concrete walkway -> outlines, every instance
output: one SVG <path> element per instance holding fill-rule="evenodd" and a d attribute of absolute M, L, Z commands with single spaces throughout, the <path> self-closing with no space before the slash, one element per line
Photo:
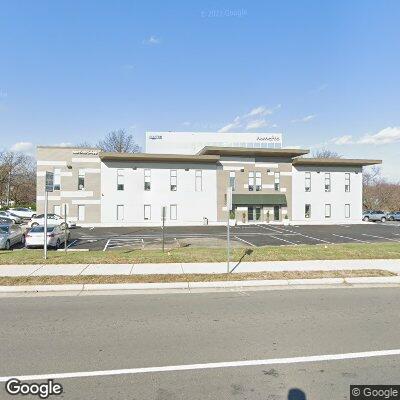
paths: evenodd
<path fill-rule="evenodd" d="M 17 277 L 20 276 L 47 276 L 68 275 L 72 276 L 83 275 L 132 275 L 159 274 L 224 273 L 228 270 L 226 263 L 169 263 L 167 264 L 73 264 L 51 265 L 0 265 L 0 277 L 11 276 Z M 364 269 L 384 269 L 400 275 L 400 259 L 389 260 L 385 259 L 378 260 L 374 260 L 317 260 L 295 261 L 251 262 L 245 262 L 238 264 L 231 261 L 230 268 L 230 272 L 236 273 L 270 271 L 302 271 L 325 270 Z"/>

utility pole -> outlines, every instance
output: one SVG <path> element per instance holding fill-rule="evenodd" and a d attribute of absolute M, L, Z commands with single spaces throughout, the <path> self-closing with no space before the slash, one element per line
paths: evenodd
<path fill-rule="evenodd" d="M 165 250 L 165 221 L 166 207 L 164 206 L 162 206 L 162 250 L 163 254 Z"/>
<path fill-rule="evenodd" d="M 67 252 L 67 232 L 68 228 L 67 221 L 67 204 L 64 204 L 64 251 Z"/>
<path fill-rule="evenodd" d="M 46 261 L 47 257 L 47 229 L 48 209 L 48 194 L 49 192 L 53 192 L 54 186 L 54 174 L 55 173 L 46 171 L 45 180 L 45 195 L 44 216 L 44 258 Z"/>
<path fill-rule="evenodd" d="M 228 215 L 227 216 L 227 273 L 230 273 L 230 213 L 232 209 L 232 187 L 228 187 L 227 190 L 227 205 L 226 203 Z"/>

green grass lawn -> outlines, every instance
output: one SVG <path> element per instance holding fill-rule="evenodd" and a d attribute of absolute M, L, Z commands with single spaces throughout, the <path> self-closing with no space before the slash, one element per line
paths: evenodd
<path fill-rule="evenodd" d="M 0 277 L 0 286 L 37 285 L 79 284 L 106 284 L 129 283 L 152 283 L 187 282 L 233 281 L 252 280 L 306 279 L 327 278 L 370 277 L 380 277 L 395 276 L 395 274 L 389 271 L 374 269 L 367 269 L 363 270 L 346 270 L 324 271 L 275 271 L 244 273 L 206 274 L 182 274 L 176 275 L 172 274 L 136 275 L 113 275 L 93 276 L 37 276 L 15 277 Z"/>
<path fill-rule="evenodd" d="M 200 262 L 226 262 L 226 248 L 177 248 L 164 253 L 159 250 L 122 250 L 75 252 L 71 251 L 66 253 L 58 251 L 49 251 L 47 260 L 43 260 L 43 250 L 28 250 L 0 251 L 0 264 L 61 264 L 124 263 L 169 263 Z M 231 261 L 268 261 L 334 259 L 400 259 L 400 243 L 377 243 L 373 244 L 341 244 L 323 245 L 275 246 L 270 246 L 246 249 L 240 248 L 233 249 L 231 255 Z"/>

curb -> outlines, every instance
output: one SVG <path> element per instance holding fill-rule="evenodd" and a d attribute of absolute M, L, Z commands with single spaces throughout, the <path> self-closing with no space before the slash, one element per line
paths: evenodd
<path fill-rule="evenodd" d="M 400 276 L 395 276 L 391 277 L 370 277 L 348 278 L 331 278 L 309 279 L 271 280 L 222 281 L 198 282 L 153 283 L 133 283 L 111 284 L 76 284 L 54 285 L 34 285 L 12 286 L 0 286 L 0 293 L 35 293 L 58 292 L 77 292 L 118 291 L 131 291 L 144 292 L 148 290 L 178 290 L 187 292 L 198 289 L 230 289 L 270 287 L 278 288 L 322 286 L 352 286 L 381 284 L 396 285 L 400 285 Z"/>

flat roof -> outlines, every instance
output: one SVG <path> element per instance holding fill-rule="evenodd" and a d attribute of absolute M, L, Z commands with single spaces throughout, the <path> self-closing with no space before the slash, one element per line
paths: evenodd
<path fill-rule="evenodd" d="M 99 156 L 102 161 L 106 160 L 113 161 L 143 161 L 166 162 L 185 162 L 208 163 L 215 163 L 219 161 L 220 157 L 216 155 L 196 155 L 174 154 L 162 154 L 140 153 L 127 153 L 105 152 L 100 152 Z"/>
<path fill-rule="evenodd" d="M 233 147 L 220 147 L 206 146 L 196 154 L 201 155 L 210 155 L 233 156 L 249 156 L 268 157 L 275 156 L 290 157 L 292 158 L 307 154 L 310 152 L 306 149 L 274 148 L 255 148 Z"/>
<path fill-rule="evenodd" d="M 366 159 L 356 159 L 334 158 L 312 158 L 300 157 L 293 160 L 293 165 L 303 165 L 330 166 L 328 165 L 335 166 L 364 166 L 380 164 L 382 163 L 382 160 Z"/>

